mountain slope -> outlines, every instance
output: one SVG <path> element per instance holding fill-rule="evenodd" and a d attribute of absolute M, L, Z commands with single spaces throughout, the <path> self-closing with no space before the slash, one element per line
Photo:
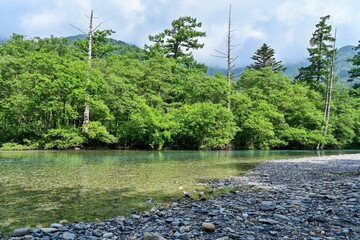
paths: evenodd
<path fill-rule="evenodd" d="M 109 38 L 109 42 L 114 45 L 119 47 L 119 49 L 115 51 L 115 53 L 122 54 L 126 53 L 127 52 L 137 52 L 141 51 L 141 48 L 137 47 L 136 45 L 132 45 L 120 40 L 112 39 L 114 38 Z M 86 39 L 86 35 L 84 34 L 78 34 L 80 35 L 76 35 L 67 37 L 67 38 L 71 44 L 72 43 L 79 39 L 83 40 Z"/>

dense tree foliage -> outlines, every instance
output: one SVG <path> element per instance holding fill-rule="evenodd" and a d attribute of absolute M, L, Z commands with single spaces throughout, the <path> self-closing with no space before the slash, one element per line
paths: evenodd
<path fill-rule="evenodd" d="M 274 72 L 269 68 L 264 68 L 257 70 L 247 69 L 242 75 L 236 86 L 240 93 L 233 100 L 234 106 L 233 106 L 235 118 L 241 130 L 235 140 L 238 147 L 255 148 L 267 148 L 292 147 L 311 148 L 321 136 L 320 131 L 322 120 L 322 112 L 316 105 L 319 98 L 318 94 L 310 89 L 297 84 L 293 84 L 289 78 L 281 73 Z"/>
<path fill-rule="evenodd" d="M 313 87 L 291 79 L 270 66 L 265 66 L 258 69 L 248 69 L 229 86 L 225 75 L 208 76 L 202 69 L 190 67 L 177 59 L 169 56 L 161 48 L 150 51 L 123 52 L 119 53 L 105 37 L 112 32 L 96 32 L 94 40 L 94 57 L 90 83 L 86 82 L 88 68 L 83 47 L 86 40 L 69 43 L 68 39 L 55 37 L 27 39 L 23 36 L 15 34 L 0 46 L 0 145 L 9 149 L 64 149 L 100 147 L 142 149 L 224 149 L 234 147 L 244 149 L 297 148 L 312 149 L 321 141 L 328 147 L 360 147 L 360 88 L 349 89 L 335 85 L 332 118 L 327 136 L 322 134 L 324 97 L 322 92 L 316 91 Z M 84 103 L 88 95 L 91 119 L 86 132 L 82 129 Z M 227 109 L 229 91 L 231 100 L 231 112 Z"/>

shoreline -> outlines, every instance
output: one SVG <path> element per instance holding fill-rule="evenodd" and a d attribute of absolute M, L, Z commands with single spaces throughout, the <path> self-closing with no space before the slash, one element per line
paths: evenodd
<path fill-rule="evenodd" d="M 75 239 L 199 239 L 298 239 L 360 239 L 360 154 L 345 154 L 316 157 L 306 157 L 294 159 L 270 160 L 260 164 L 255 169 L 244 176 L 226 179 L 206 181 L 213 189 L 230 188 L 242 188 L 243 190 L 235 190 L 204 201 L 197 201 L 184 197 L 166 207 L 154 207 L 151 212 L 135 213 L 128 218 L 120 217 L 94 223 L 53 224 L 48 228 L 34 229 L 20 229 L 13 231 L 19 236 L 8 239 L 48 239 L 57 238 L 70 240 Z"/>

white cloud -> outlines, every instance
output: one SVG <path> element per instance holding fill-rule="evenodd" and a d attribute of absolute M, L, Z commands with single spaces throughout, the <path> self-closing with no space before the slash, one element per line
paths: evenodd
<path fill-rule="evenodd" d="M 148 35 L 154 35 L 169 27 L 172 21 L 181 16 L 190 16 L 195 17 L 204 24 L 202 28 L 207 33 L 207 37 L 201 40 L 205 43 L 205 48 L 195 53 L 199 60 L 207 63 L 222 62 L 221 59 L 214 59 L 210 54 L 214 53 L 214 49 L 225 50 L 228 19 L 228 12 L 230 4 L 232 5 L 232 28 L 237 30 L 233 32 L 233 42 L 241 45 L 234 49 L 234 54 L 239 55 L 239 65 L 247 65 L 253 52 L 263 43 L 267 43 L 276 50 L 279 60 L 291 61 L 304 58 L 310 37 L 320 17 L 328 14 L 332 15 L 329 23 L 338 28 L 338 45 L 357 44 L 359 29 L 360 16 L 357 12 L 360 7 L 360 1 L 356 0 L 236 0 L 183 0 L 179 1 L 171 0 L 64 0 L 0 0 L 0 26 L 2 30 L 1 34 L 9 36 L 14 32 L 31 36 L 62 36 L 79 34 L 79 31 L 69 26 L 69 23 L 87 31 L 88 20 L 83 14 L 89 14 L 92 8 L 97 18 L 96 23 L 105 22 L 101 27 L 105 29 L 114 29 L 117 33 L 113 37 L 127 42 L 136 44 L 141 47 L 148 41 Z"/>

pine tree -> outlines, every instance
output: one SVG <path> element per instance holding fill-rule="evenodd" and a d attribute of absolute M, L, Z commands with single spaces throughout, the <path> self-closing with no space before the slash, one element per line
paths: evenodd
<path fill-rule="evenodd" d="M 271 67 L 272 70 L 276 72 L 281 72 L 287 69 L 283 66 L 282 61 L 276 61 L 275 56 L 274 58 L 275 52 L 275 50 L 270 47 L 265 43 L 254 53 L 254 54 L 251 58 L 256 62 L 248 67 L 253 69 L 258 70 L 265 67 Z"/>
<path fill-rule="evenodd" d="M 306 67 L 301 67 L 299 70 L 299 75 L 295 79 L 299 81 L 307 83 L 311 88 L 320 91 L 322 90 L 321 86 L 327 83 L 327 79 L 329 75 L 332 57 L 335 50 L 333 44 L 335 40 L 331 33 L 333 27 L 325 22 L 330 19 L 330 15 L 328 15 L 320 18 L 320 22 L 316 25 L 316 29 L 312 36 L 310 40 L 310 47 L 308 48 L 310 65 Z"/>
<path fill-rule="evenodd" d="M 194 59 L 192 54 L 192 50 L 197 50 L 203 48 L 204 44 L 199 42 L 199 38 L 205 37 L 206 33 L 199 30 L 202 26 L 202 22 L 198 22 L 196 18 L 188 17 L 181 17 L 171 22 L 172 29 L 166 29 L 162 32 L 156 35 L 149 35 L 149 40 L 155 43 L 151 46 L 145 44 L 145 49 L 147 49 L 150 54 L 154 51 L 162 51 L 167 57 L 176 59 L 181 63 L 189 67 L 202 68 L 206 67 L 202 64 L 198 64 Z"/>

